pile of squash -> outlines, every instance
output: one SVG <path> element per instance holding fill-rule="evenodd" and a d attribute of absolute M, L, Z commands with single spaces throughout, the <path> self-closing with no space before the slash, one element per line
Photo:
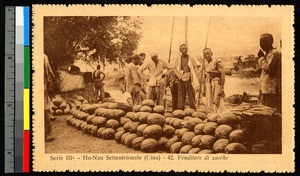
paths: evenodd
<path fill-rule="evenodd" d="M 121 129 L 120 126 L 120 118 L 124 116 L 125 112 L 121 109 L 117 109 L 119 104 L 115 103 L 103 103 L 101 104 L 82 104 L 78 109 L 74 108 L 70 111 L 73 116 L 67 118 L 66 123 L 77 128 L 77 129 L 81 130 L 85 133 L 90 134 L 96 137 L 102 138 L 108 140 L 113 139 L 117 131 Z"/>
<path fill-rule="evenodd" d="M 84 97 L 80 95 L 74 94 L 68 101 L 71 107 L 71 109 L 74 108 L 78 109 L 80 108 L 82 104 L 88 104 L 88 102 Z"/>
<path fill-rule="evenodd" d="M 125 116 L 120 119 L 120 125 L 122 126 L 115 135 L 116 142 L 121 143 L 125 145 L 130 148 L 137 150 L 141 150 L 144 152 L 151 153 L 159 151 L 166 151 L 166 144 L 169 139 L 173 136 L 175 132 L 175 128 L 169 125 L 166 125 L 166 118 L 164 117 L 165 111 L 164 107 L 156 105 L 154 101 L 147 99 L 142 102 L 142 105 L 135 105 L 133 108 L 133 112 L 128 112 Z"/>
<path fill-rule="evenodd" d="M 52 115 L 55 116 L 67 115 L 70 114 L 71 107 L 70 106 L 67 102 L 67 101 L 63 99 L 61 95 L 56 95 L 52 98 L 51 102 L 52 102 L 50 109 Z"/>

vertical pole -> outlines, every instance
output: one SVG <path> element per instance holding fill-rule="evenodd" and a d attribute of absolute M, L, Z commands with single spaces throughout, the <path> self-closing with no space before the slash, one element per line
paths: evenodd
<path fill-rule="evenodd" d="M 188 38 L 187 40 L 188 34 L 188 18 L 186 15 L 185 20 L 185 43 L 188 44 Z"/>

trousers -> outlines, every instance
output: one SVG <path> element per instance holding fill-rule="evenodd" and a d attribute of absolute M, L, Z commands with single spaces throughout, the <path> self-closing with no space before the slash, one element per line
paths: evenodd
<path fill-rule="evenodd" d="M 179 82 L 178 89 L 178 109 L 184 110 L 185 106 L 186 99 L 186 95 L 188 96 L 189 104 L 190 108 L 196 109 L 195 92 L 195 91 L 192 86 L 191 81 L 192 80 L 184 81 L 180 80 Z"/>

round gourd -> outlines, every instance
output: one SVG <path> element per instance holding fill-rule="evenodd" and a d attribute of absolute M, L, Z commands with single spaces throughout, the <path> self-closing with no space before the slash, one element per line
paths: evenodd
<path fill-rule="evenodd" d="M 163 128 L 163 136 L 167 137 L 168 138 L 172 138 L 170 137 L 174 136 L 175 132 L 175 130 L 172 126 L 168 125 L 164 125 Z"/>
<path fill-rule="evenodd" d="M 127 112 L 125 116 L 126 118 L 131 119 L 131 116 L 136 113 L 134 112 Z"/>
<path fill-rule="evenodd" d="M 83 123 L 85 122 L 83 121 L 78 120 L 80 121 L 77 122 L 75 127 L 79 130 L 81 129 L 82 122 Z"/>
<path fill-rule="evenodd" d="M 130 124 L 129 128 L 129 132 L 132 133 L 137 133 L 137 129 L 140 124 L 140 122 L 134 122 Z"/>
<path fill-rule="evenodd" d="M 111 128 L 106 128 L 102 133 L 103 140 L 104 139 L 113 139 L 115 135 L 115 130 Z"/>
<path fill-rule="evenodd" d="M 199 108 L 198 111 L 203 113 L 207 115 L 207 114 L 213 112 L 206 107 L 207 106 L 203 106 Z"/>
<path fill-rule="evenodd" d="M 164 115 L 165 118 L 169 117 L 173 117 L 172 113 L 170 113 L 166 112 Z"/>
<path fill-rule="evenodd" d="M 125 117 L 121 117 L 119 121 L 120 122 L 120 126 L 125 126 L 123 125 L 127 122 L 131 122 L 131 120 L 130 119 Z"/>
<path fill-rule="evenodd" d="M 203 134 L 203 130 L 205 125 L 205 123 L 201 123 L 197 124 L 194 128 L 194 130 L 195 134 L 199 135 L 197 134 Z"/>
<path fill-rule="evenodd" d="M 178 139 L 181 139 L 184 134 L 185 133 L 190 131 L 186 128 L 182 128 L 180 129 L 179 130 L 177 135 Z"/>
<path fill-rule="evenodd" d="M 227 139 L 219 139 L 214 143 L 213 148 L 214 152 L 217 153 L 225 153 L 225 147 L 231 142 Z"/>
<path fill-rule="evenodd" d="M 116 129 L 116 132 L 123 131 L 125 131 L 123 127 L 120 127 Z"/>
<path fill-rule="evenodd" d="M 135 138 L 132 142 L 132 147 L 136 150 L 140 150 L 141 148 L 141 143 L 146 139 L 143 137 L 139 137 Z"/>
<path fill-rule="evenodd" d="M 200 123 L 204 123 L 203 122 L 201 119 L 195 118 L 191 118 L 193 119 L 188 120 L 188 129 L 192 131 L 193 131 L 195 126 Z"/>
<path fill-rule="evenodd" d="M 97 137 L 102 138 L 102 132 L 107 128 L 104 127 L 102 127 L 98 129 L 97 132 Z"/>
<path fill-rule="evenodd" d="M 135 122 L 138 122 L 139 120 L 139 118 L 140 114 L 138 113 L 135 113 L 131 114 L 130 118 L 129 116 L 130 120 L 131 120 Z"/>
<path fill-rule="evenodd" d="M 143 132 L 147 126 L 150 126 L 147 124 L 142 124 L 138 126 L 137 129 L 137 133 L 139 136 L 143 136 Z"/>
<path fill-rule="evenodd" d="M 201 139 L 200 146 L 201 148 L 206 149 L 212 149 L 214 142 L 215 144 L 216 138 L 214 136 L 208 135 L 203 135 Z"/>
<path fill-rule="evenodd" d="M 74 117 L 71 116 L 67 118 L 66 121 L 67 124 L 70 125 L 70 120 Z"/>
<path fill-rule="evenodd" d="M 166 117 L 166 124 L 169 125 L 171 124 L 169 123 L 172 118 L 173 117 Z"/>
<path fill-rule="evenodd" d="M 124 143 L 126 146 L 130 148 L 131 146 L 132 148 L 132 141 L 139 136 L 136 134 L 130 134 L 126 136 Z"/>
<path fill-rule="evenodd" d="M 245 134 L 243 130 L 234 130 L 229 134 L 229 138 L 231 142 L 235 142 L 242 143 L 246 141 L 246 139 Z"/>
<path fill-rule="evenodd" d="M 91 135 L 96 136 L 97 136 L 98 126 L 93 126 L 91 130 Z"/>
<path fill-rule="evenodd" d="M 207 121 L 210 122 L 217 122 L 217 121 L 219 114 L 217 113 L 211 113 L 207 114 Z"/>
<path fill-rule="evenodd" d="M 117 129 L 120 125 L 118 121 L 114 119 L 109 119 L 106 123 L 106 127 L 109 128 Z"/>
<path fill-rule="evenodd" d="M 118 131 L 117 133 L 116 131 L 115 137 L 114 137 L 116 142 L 120 143 L 121 141 L 121 139 L 122 135 L 126 132 L 124 131 Z"/>
<path fill-rule="evenodd" d="M 152 108 L 149 106 L 143 106 L 140 108 L 140 112 L 147 112 L 152 113 Z"/>
<path fill-rule="evenodd" d="M 173 126 L 174 127 L 173 125 L 174 121 L 178 119 L 178 118 L 171 118 L 169 121 L 169 125 Z M 180 120 L 181 119 L 179 119 L 179 120 Z"/>
<path fill-rule="evenodd" d="M 58 108 L 59 110 L 59 107 L 54 105 L 54 103 L 51 107 L 51 110 L 56 111 Z"/>
<path fill-rule="evenodd" d="M 184 145 L 180 150 L 180 152 L 178 153 L 186 154 L 194 147 L 191 145 Z"/>
<path fill-rule="evenodd" d="M 184 121 L 182 119 L 178 119 L 178 118 L 174 120 L 172 124 L 173 127 L 177 129 L 180 129 L 181 127 L 181 123 Z"/>
<path fill-rule="evenodd" d="M 198 154 L 213 154 L 214 153 L 213 150 L 209 149 L 204 149 L 200 151 L 199 150 Z"/>
<path fill-rule="evenodd" d="M 191 141 L 192 145 L 192 146 L 196 147 L 200 147 L 199 146 L 201 142 L 201 139 L 203 135 L 197 135 L 196 136 L 195 135 Z"/>
<path fill-rule="evenodd" d="M 159 105 L 155 105 L 157 106 L 154 106 L 153 110 L 154 112 L 159 114 L 164 115 L 165 111 L 165 110 L 164 106 Z"/>
<path fill-rule="evenodd" d="M 218 126 L 218 124 L 214 122 L 210 122 L 206 123 L 203 129 L 203 133 L 209 135 L 214 135 L 215 130 Z"/>
<path fill-rule="evenodd" d="M 86 120 L 87 123 L 90 124 L 92 119 L 96 116 L 94 115 L 89 115 Z"/>
<path fill-rule="evenodd" d="M 155 113 L 153 113 L 149 115 L 147 119 L 148 124 L 154 124 L 162 126 L 164 125 L 166 121 L 165 120 L 164 116 L 160 115 L 162 114 Z"/>
<path fill-rule="evenodd" d="M 229 134 L 233 131 L 233 128 L 231 126 L 227 125 L 226 125 L 222 124 L 224 125 L 219 125 L 216 129 L 214 133 L 216 135 L 214 136 L 220 139 L 227 139 L 229 138 Z"/>
<path fill-rule="evenodd" d="M 123 143 L 124 145 L 125 139 L 130 133 L 128 132 L 126 132 L 122 134 L 124 135 L 121 136 L 121 143 Z"/>
<path fill-rule="evenodd" d="M 123 127 L 126 132 L 129 132 L 131 124 L 135 122 L 128 121 L 130 122 L 126 122 Z"/>
<path fill-rule="evenodd" d="M 220 114 L 217 120 L 218 125 L 219 124 L 224 124 L 232 126 L 237 124 L 240 123 L 240 117 L 239 119 L 238 115 L 236 115 L 229 111 L 225 111 L 221 113 Z"/>
<path fill-rule="evenodd" d="M 145 99 L 147 100 L 143 100 L 142 103 L 143 106 L 148 106 L 152 108 L 155 106 L 155 102 L 154 101 L 150 99 Z"/>
<path fill-rule="evenodd" d="M 132 109 L 134 113 L 135 112 L 139 112 L 141 107 L 143 106 L 141 105 L 134 105 Z"/>
<path fill-rule="evenodd" d="M 162 130 L 161 126 L 157 125 L 150 125 L 146 127 L 143 132 L 143 136 L 146 138 L 152 138 L 156 139 L 160 138 L 162 134 Z"/>
<path fill-rule="evenodd" d="M 149 153 L 153 153 L 158 151 L 159 145 L 158 147 L 158 142 L 154 139 L 146 139 L 142 141 L 141 146 L 141 150 L 144 152 Z"/>
<path fill-rule="evenodd" d="M 196 154 L 200 152 L 198 151 L 202 150 L 198 147 L 194 148 L 193 148 L 189 150 L 188 154 Z"/>
<path fill-rule="evenodd" d="M 170 148 L 170 153 L 179 153 L 181 148 L 185 145 L 184 144 L 183 142 L 175 142 L 175 144 L 174 142 Z"/>
<path fill-rule="evenodd" d="M 84 121 L 81 125 L 80 129 L 83 131 L 85 130 L 83 130 L 84 128 L 84 127 L 88 124 L 85 122 Z"/>
<path fill-rule="evenodd" d="M 244 154 L 248 153 L 248 151 L 245 145 L 244 145 L 240 143 L 231 143 L 227 145 L 225 149 L 225 153 L 228 154 Z"/>
<path fill-rule="evenodd" d="M 161 150 L 165 150 L 166 149 L 166 145 L 168 141 L 168 138 L 164 137 L 162 137 L 158 139 L 159 149 Z"/>
<path fill-rule="evenodd" d="M 63 111 L 61 109 L 57 109 L 55 112 L 56 116 L 60 116 L 63 115 Z"/>
<path fill-rule="evenodd" d="M 191 116 L 195 111 L 194 109 L 190 108 L 185 108 L 184 111 L 185 112 L 187 116 Z"/>
<path fill-rule="evenodd" d="M 70 114 L 70 109 L 66 109 L 68 108 L 64 109 L 63 114 L 68 115 Z"/>
<path fill-rule="evenodd" d="M 193 132 L 188 132 L 184 133 L 181 139 L 184 144 L 188 144 L 191 145 L 192 143 L 192 139 L 197 135 Z"/>
<path fill-rule="evenodd" d="M 64 110 L 67 106 L 67 102 L 65 101 L 63 101 L 59 106 L 60 109 Z"/>
<path fill-rule="evenodd" d="M 170 148 L 175 142 L 179 141 L 178 137 L 177 136 L 173 136 L 175 137 L 170 138 L 166 144 L 166 148 L 169 149 L 170 149 Z"/>
<path fill-rule="evenodd" d="M 205 120 L 207 118 L 206 114 L 205 114 L 201 112 L 197 111 L 193 113 L 192 116 L 194 118 L 198 118 L 202 120 Z"/>
<path fill-rule="evenodd" d="M 150 114 L 149 112 L 140 112 L 139 115 L 139 121 L 142 123 L 147 123 L 147 119 Z"/>
<path fill-rule="evenodd" d="M 182 110 L 176 110 L 174 111 L 173 111 L 172 115 L 174 115 L 172 116 L 176 118 L 183 119 L 186 115 L 186 113 Z"/>
<path fill-rule="evenodd" d="M 185 121 L 187 121 L 193 118 L 194 117 L 189 116 L 187 116 L 182 119 Z"/>
<path fill-rule="evenodd" d="M 175 131 L 174 135 L 176 135 L 177 136 L 179 132 L 180 129 L 175 129 Z"/>
<path fill-rule="evenodd" d="M 184 128 L 188 128 L 189 127 L 188 122 L 187 120 L 183 120 L 181 123 L 181 127 Z"/>
<path fill-rule="evenodd" d="M 54 102 L 52 103 L 56 106 L 59 106 L 63 101 L 64 100 L 60 97 L 55 97 L 52 102 Z"/>
<path fill-rule="evenodd" d="M 106 126 L 107 118 L 99 116 L 95 116 L 91 121 L 91 123 L 98 126 L 99 127 L 105 127 Z"/>

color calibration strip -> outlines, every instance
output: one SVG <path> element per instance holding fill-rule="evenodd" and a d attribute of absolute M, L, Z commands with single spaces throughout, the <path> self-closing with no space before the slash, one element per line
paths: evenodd
<path fill-rule="evenodd" d="M 30 47 L 29 26 L 29 7 L 23 7 L 24 30 L 24 73 L 23 71 L 24 77 L 24 98 L 23 102 L 24 112 L 24 131 L 23 138 L 24 136 L 23 145 L 23 172 L 29 172 L 29 168 L 30 148 Z"/>

